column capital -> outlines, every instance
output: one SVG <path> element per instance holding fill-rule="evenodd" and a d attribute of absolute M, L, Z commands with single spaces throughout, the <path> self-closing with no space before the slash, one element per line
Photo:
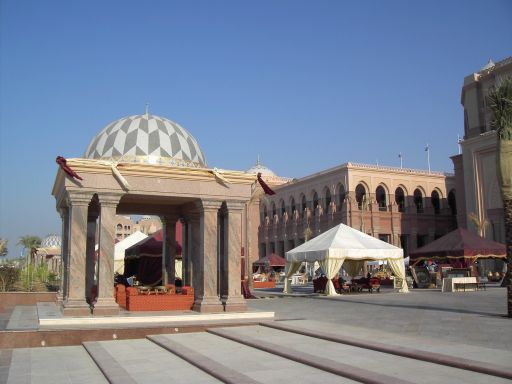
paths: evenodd
<path fill-rule="evenodd" d="M 108 193 L 102 192 L 104 193 L 99 193 L 97 194 L 99 202 L 101 207 L 117 207 L 118 204 L 123 194 L 115 193 Z"/>
<path fill-rule="evenodd" d="M 222 202 L 221 200 L 211 200 L 201 199 L 195 202 L 196 207 L 204 211 L 209 210 L 217 210 L 221 208 Z"/>
<path fill-rule="evenodd" d="M 69 206 L 80 206 L 89 205 L 92 199 L 93 195 L 92 193 L 76 192 L 72 191 L 68 191 L 66 199 L 68 207 Z"/>
<path fill-rule="evenodd" d="M 245 202 L 243 201 L 231 201 L 227 200 L 225 203 L 226 203 L 226 207 L 228 212 L 230 211 L 234 211 L 243 210 L 245 207 Z"/>

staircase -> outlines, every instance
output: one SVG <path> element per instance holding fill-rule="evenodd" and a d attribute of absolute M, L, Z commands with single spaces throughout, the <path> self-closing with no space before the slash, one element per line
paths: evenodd
<path fill-rule="evenodd" d="M 142 339 L 83 342 L 80 346 L 8 349 L 0 350 L 0 383 L 14 384 L 23 383 L 51 384 L 68 383 L 112 383 L 116 384 L 147 383 L 294 383 L 437 383 L 509 383 L 512 378 L 512 352 L 500 351 L 499 356 L 494 350 L 444 342 L 434 339 L 409 339 L 399 336 L 374 340 L 357 335 L 340 325 L 309 320 L 268 321 L 253 325 L 209 329 L 205 332 L 152 335 Z"/>

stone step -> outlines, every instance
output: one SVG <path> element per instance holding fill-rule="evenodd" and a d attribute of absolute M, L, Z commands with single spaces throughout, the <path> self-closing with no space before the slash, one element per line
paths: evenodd
<path fill-rule="evenodd" d="M 136 339 L 132 340 L 119 340 L 88 342 L 83 342 L 84 346 L 110 383 L 117 384 L 146 383 L 150 384 L 167 382 L 179 384 L 192 383 L 219 383 L 218 380 L 152 342 L 146 339 Z"/>
<path fill-rule="evenodd" d="M 494 349 L 446 341 L 442 337 L 434 338 L 417 336 L 413 337 L 400 334 L 386 332 L 380 329 L 371 329 L 345 325 L 334 327 L 330 324 L 318 321 L 298 319 L 298 320 L 259 323 L 262 325 L 286 331 L 360 347 L 436 363 L 475 371 L 506 378 L 512 379 L 512 352 Z"/>
<path fill-rule="evenodd" d="M 10 384 L 67 384 L 71 383 L 82 384 L 96 383 L 95 384 L 109 383 L 98 367 L 82 346 L 70 346 L 68 347 L 26 348 L 0 350 L 2 365 L 2 373 L 0 373 L 0 382 Z M 8 362 L 7 369 L 3 370 L 3 364 Z"/>
<path fill-rule="evenodd" d="M 363 382 L 400 383 L 437 383 L 441 382 L 460 383 L 510 383 L 507 379 L 466 370 L 399 356 L 299 334 L 262 326 L 220 328 L 208 330 L 208 332 L 256 348 L 299 362 Z"/>
<path fill-rule="evenodd" d="M 226 383 L 258 383 L 291 382 L 295 384 L 304 383 L 355 383 L 355 381 L 278 356 L 208 333 L 181 334 L 149 336 L 147 337 L 159 345 L 191 362 L 203 370 L 213 375 Z"/>

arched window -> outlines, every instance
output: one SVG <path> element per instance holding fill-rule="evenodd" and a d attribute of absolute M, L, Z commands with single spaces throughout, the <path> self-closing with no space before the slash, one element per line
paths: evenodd
<path fill-rule="evenodd" d="M 433 190 L 431 194 L 431 202 L 434 209 L 435 214 L 439 214 L 440 212 L 440 198 L 439 193 L 435 190 Z"/>
<path fill-rule="evenodd" d="M 293 197 L 291 199 L 290 205 L 291 213 L 293 214 L 296 209 L 295 205 L 295 201 Z"/>
<path fill-rule="evenodd" d="M 345 188 L 343 184 L 341 184 L 339 185 L 338 194 L 338 204 L 341 208 L 341 206 L 345 200 L 346 196 L 346 193 Z"/>
<path fill-rule="evenodd" d="M 331 194 L 329 189 L 327 187 L 325 194 L 325 211 L 326 213 L 328 209 L 331 202 Z"/>
<path fill-rule="evenodd" d="M 116 227 L 118 231 L 121 231 L 123 228 L 122 224 L 118 223 L 120 224 L 117 224 L 117 227 Z"/>
<path fill-rule="evenodd" d="M 312 211 L 313 216 L 316 215 L 316 209 L 319 203 L 319 200 L 317 192 L 315 191 L 313 195 L 313 207 Z"/>
<path fill-rule="evenodd" d="M 285 204 L 283 200 L 281 200 L 281 215 L 285 215 L 284 214 L 286 211 Z"/>
<path fill-rule="evenodd" d="M 265 219 L 268 215 L 266 204 L 263 209 L 263 218 Z"/>
<path fill-rule="evenodd" d="M 277 213 L 276 207 L 275 203 L 272 203 L 272 217 L 274 217 Z"/>
<path fill-rule="evenodd" d="M 387 200 L 386 193 L 385 189 L 381 186 L 379 185 L 376 190 L 376 199 L 378 204 L 379 210 L 380 211 L 386 211 L 387 209 Z"/>
<path fill-rule="evenodd" d="M 415 206 L 416 204 L 417 213 L 423 213 L 423 197 L 422 193 L 420 189 L 415 189 L 413 196 L 414 202 Z"/>
<path fill-rule="evenodd" d="M 405 195 L 404 191 L 401 187 L 397 187 L 395 191 L 395 201 L 398 207 L 400 213 L 401 212 L 405 212 Z"/>
<path fill-rule="evenodd" d="M 305 195 L 303 195 L 302 197 L 301 208 L 301 212 L 303 218 L 305 216 L 305 212 L 307 207 L 307 201 Z"/>
<path fill-rule="evenodd" d="M 361 210 L 362 209 L 366 202 L 366 192 L 365 188 L 362 184 L 358 184 L 355 191 L 356 193 L 356 200 L 358 204 L 358 208 Z"/>
<path fill-rule="evenodd" d="M 455 190 L 452 189 L 449 193 L 448 196 L 448 204 L 452 215 L 456 215 L 457 213 L 456 201 Z"/>

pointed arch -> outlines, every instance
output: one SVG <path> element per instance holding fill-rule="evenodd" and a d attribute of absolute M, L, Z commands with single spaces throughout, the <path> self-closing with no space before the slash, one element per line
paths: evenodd
<path fill-rule="evenodd" d="M 368 192 L 367 194 L 368 189 L 364 182 L 359 182 L 356 187 L 355 191 L 356 197 L 356 201 L 358 205 L 358 207 L 361 211 L 363 209 L 366 203 L 368 196 Z"/>

